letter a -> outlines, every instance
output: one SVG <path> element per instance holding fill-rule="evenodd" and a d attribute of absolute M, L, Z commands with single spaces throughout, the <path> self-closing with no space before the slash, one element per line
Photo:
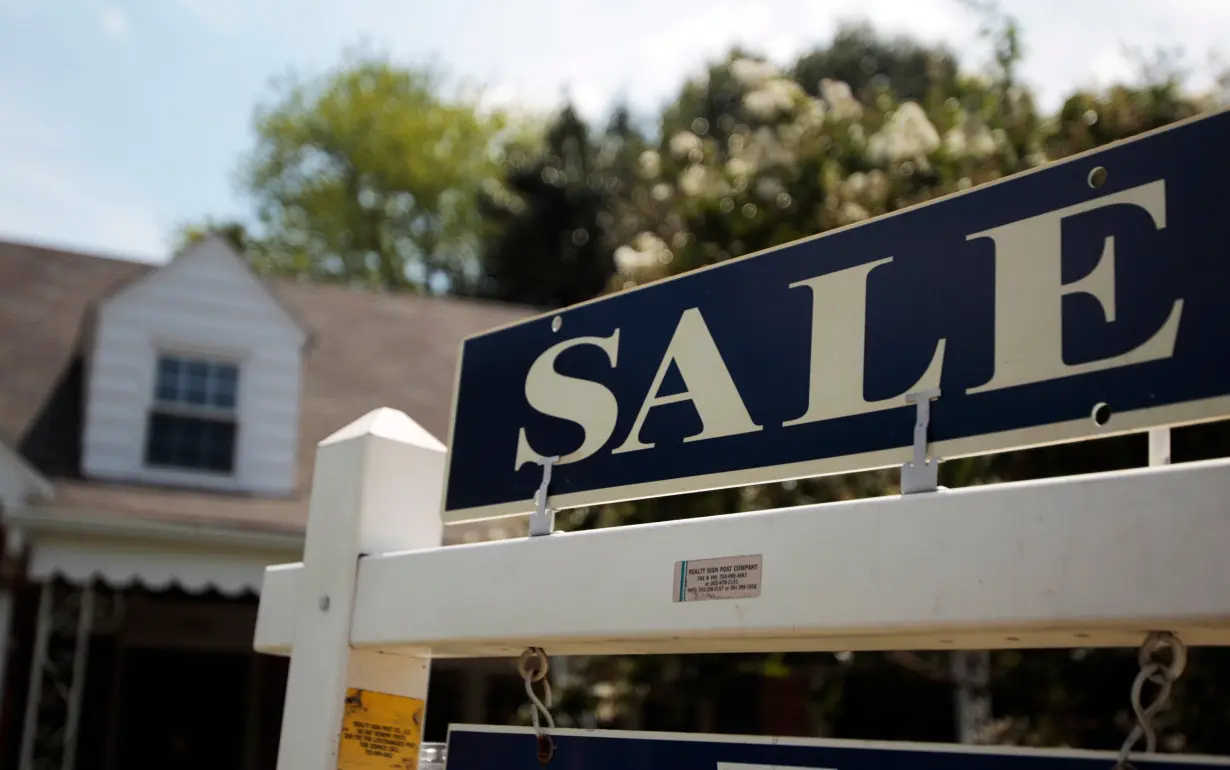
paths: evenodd
<path fill-rule="evenodd" d="M 685 438 L 686 443 L 759 431 L 763 428 L 753 422 L 698 308 L 690 308 L 683 313 L 627 438 L 613 453 L 622 453 L 652 448 L 654 444 L 641 442 L 638 436 L 650 409 L 657 406 L 691 400 L 702 422 L 702 432 Z M 677 366 L 686 388 L 685 392 L 664 396 L 656 395 L 672 362 Z"/>

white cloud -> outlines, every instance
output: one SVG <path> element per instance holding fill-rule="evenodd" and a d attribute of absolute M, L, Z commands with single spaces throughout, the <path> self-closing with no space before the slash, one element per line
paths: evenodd
<path fill-rule="evenodd" d="M 104 34 L 110 38 L 120 40 L 127 38 L 130 28 L 129 19 L 123 10 L 113 6 L 107 6 L 101 12 L 100 21 Z"/>
<path fill-rule="evenodd" d="M 553 52 L 538 52 L 543 66 L 519 67 L 512 72 L 496 70 L 491 94 L 502 103 L 520 101 L 542 108 L 557 105 L 565 92 L 585 117 L 600 117 L 615 98 L 623 96 L 640 108 L 653 108 L 674 94 L 686 76 L 699 72 L 708 61 L 724 54 L 733 42 L 740 41 L 773 55 L 784 55 L 800 48 L 803 31 L 783 32 L 784 26 L 774 23 L 773 13 L 766 3 L 714 0 L 702 4 L 692 0 L 676 3 L 676 12 L 648 24 L 635 26 L 636 34 L 626 37 L 623 29 L 609 29 L 608 33 L 579 45 L 556 45 Z"/>
<path fill-rule="evenodd" d="M 1124 52 L 1129 47 L 1148 55 L 1160 48 L 1183 47 L 1186 63 L 1194 67 L 1189 87 L 1202 90 L 1212 85 L 1207 63 L 1208 52 L 1225 49 L 1230 36 L 1230 4 L 1224 0 L 1108 0 L 1074 2 L 1070 0 L 1014 0 L 1006 5 L 1022 25 L 1025 54 L 1020 73 L 1038 94 L 1042 108 L 1056 109 L 1064 96 L 1079 87 L 1100 88 L 1114 81 L 1133 80 L 1138 75 L 1136 64 Z"/>
<path fill-rule="evenodd" d="M 1122 48 L 1115 46 L 1104 46 L 1091 53 L 1089 64 L 1089 79 L 1092 85 L 1098 88 L 1104 88 L 1118 82 L 1129 81 L 1136 76 L 1133 65 Z"/>
<path fill-rule="evenodd" d="M 588 116 L 600 113 L 617 95 L 625 94 L 635 103 L 649 108 L 672 94 L 683 77 L 736 44 L 746 45 L 781 63 L 830 38 L 841 21 L 865 19 L 885 33 L 903 33 L 930 43 L 943 41 L 962 56 L 966 67 L 982 67 L 990 61 L 989 43 L 977 36 L 978 20 L 960 0 L 671 0 L 626 0 L 617 8 L 599 0 L 524 0 L 513 7 L 494 0 L 455 0 L 450 9 L 477 20 L 460 26 L 447 18 L 437 34 L 423 35 L 424 25 L 436 26 L 447 13 L 399 0 L 371 0 L 353 4 L 332 0 L 310 0 L 299 7 L 286 0 L 176 0 L 181 9 L 219 34 L 247 32 L 269 40 L 271 35 L 300 42 L 294 55 L 315 66 L 334 61 L 340 47 L 364 37 L 388 44 L 396 52 L 422 58 L 427 44 L 453 72 L 484 78 L 500 102 L 519 100 L 541 107 L 557 105 L 565 89 Z M 1099 85 L 1136 74 L 1122 46 L 1185 44 L 1192 65 L 1204 66 L 1207 53 L 1230 39 L 1230 2 L 1223 0 L 1093 0 L 1004 0 L 1001 5 L 1022 23 L 1026 53 L 1021 75 L 1036 89 L 1045 108 L 1055 108 L 1064 94 L 1077 87 Z M 1208 87 L 1207 73 L 1198 72 L 1191 85 Z"/>
<path fill-rule="evenodd" d="M 801 53 L 830 39 L 842 21 L 868 20 L 884 33 L 906 33 L 931 41 L 948 41 L 956 48 L 966 48 L 975 37 L 976 22 L 953 0 L 773 0 L 679 0 L 667 5 L 631 0 L 623 18 L 594 19 L 591 25 L 604 33 L 571 45 L 567 28 L 536 30 L 549 43 L 529 57 L 512 57 L 493 44 L 490 56 L 506 56 L 520 66 L 494 67 L 493 92 L 502 104 L 519 100 L 541 107 L 557 105 L 565 88 L 581 112 L 590 118 L 600 116 L 616 96 L 625 96 L 639 108 L 654 108 L 675 94 L 684 78 L 700 73 L 707 63 L 722 56 L 736 43 L 784 65 Z M 656 16 L 636 21 L 642 8 L 657 8 Z M 528 17 L 542 18 L 546 8 L 522 9 Z M 586 13 L 600 13 L 600 4 L 580 2 Z M 525 65 L 525 58 L 533 58 L 535 67 Z M 538 0 L 530 5 L 544 6 L 548 0 Z"/>
<path fill-rule="evenodd" d="M 706 0 L 676 0 L 669 4 L 648 4 L 658 12 L 637 22 L 642 6 L 628 0 L 627 22 L 612 18 L 593 25 L 603 31 L 578 46 L 561 43 L 573 29 L 506 30 L 508 37 L 541 36 L 544 45 L 529 56 L 512 57 L 498 43 L 489 47 L 490 57 L 507 57 L 515 66 L 492 67 L 496 89 L 502 100 L 520 99 L 538 105 L 557 105 L 564 84 L 587 116 L 598 115 L 617 94 L 625 94 L 641 107 L 650 107 L 675 94 L 683 77 L 700 71 L 706 61 L 724 54 L 732 45 L 741 44 L 782 63 L 830 39 L 842 21 L 868 20 L 882 34 L 904 34 L 928 43 L 942 42 L 959 55 L 965 68 L 980 69 L 991 63 L 991 43 L 978 35 L 979 19 L 956 0 Z M 1162 6 L 1149 0 L 1008 0 L 1002 5 L 1020 21 L 1026 51 L 1020 75 L 1034 88 L 1044 109 L 1056 109 L 1064 96 L 1079 87 L 1097 87 L 1137 76 L 1136 66 L 1124 52 L 1128 44 L 1149 53 L 1155 48 L 1182 44 L 1195 71 L 1189 86 L 1201 89 L 1211 86 L 1207 52 L 1230 45 L 1230 3 L 1225 0 L 1170 0 Z M 543 19 L 549 0 L 527 0 L 520 8 L 526 18 Z M 490 66 L 490 61 L 451 61 L 456 66 Z M 598 5 L 577 0 L 587 13 L 598 13 Z M 516 66 L 518 58 L 533 59 L 535 66 Z M 449 61 L 447 43 L 441 53 Z"/>

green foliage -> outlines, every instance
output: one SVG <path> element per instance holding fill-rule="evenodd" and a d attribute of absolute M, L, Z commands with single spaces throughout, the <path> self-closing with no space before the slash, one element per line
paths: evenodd
<path fill-rule="evenodd" d="M 1027 93 L 1015 88 L 1003 90 L 978 78 L 958 74 L 945 64 L 944 52 L 930 54 L 908 46 L 896 61 L 892 47 L 862 31 L 846 31 L 840 39 L 843 48 L 833 68 L 840 70 L 844 60 L 873 62 L 882 69 L 863 74 L 862 99 L 844 82 L 821 77 L 812 96 L 795 78 L 799 71 L 822 72 L 830 59 L 826 51 L 809 54 L 792 71 L 782 71 L 760 58 L 736 52 L 710 67 L 705 76 L 686 83 L 678 100 L 665 112 L 660 147 L 646 153 L 639 183 L 657 203 L 657 217 L 626 246 L 619 286 L 641 283 L 856 222 L 960 190 L 1045 162 L 1040 120 Z M 907 91 L 921 95 L 921 101 L 899 99 L 888 72 L 909 71 Z M 860 39 L 871 52 L 860 58 L 851 49 Z M 940 62 L 921 74 L 914 65 L 917 60 Z"/>
<path fill-rule="evenodd" d="M 550 124 L 541 147 L 528 150 L 519 147 L 510 154 L 508 168 L 502 180 L 488 180 L 479 199 L 478 212 L 483 218 L 488 247 L 482 255 L 483 277 L 479 291 L 483 296 L 542 307 L 557 307 L 577 303 L 601 293 L 614 270 L 612 253 L 615 245 L 614 211 L 621 184 L 620 167 L 643 140 L 619 114 L 607 134 L 595 136 L 569 106 Z"/>
<path fill-rule="evenodd" d="M 888 86 L 896 99 L 925 101 L 933 94 L 954 91 L 959 75 L 958 63 L 953 53 L 942 47 L 928 48 L 908 38 L 883 39 L 868 23 L 841 26 L 827 47 L 816 49 L 801 56 L 790 74 L 810 96 L 822 96 L 821 82 L 828 79 L 846 83 L 854 96 L 864 101 L 873 100 L 879 91 Z"/>
<path fill-rule="evenodd" d="M 255 202 L 264 246 L 253 260 L 270 272 L 306 275 L 320 279 L 341 279 L 394 288 L 422 289 L 442 280 L 460 291 L 478 280 L 479 220 L 474 204 L 482 182 L 497 172 L 505 123 L 502 115 L 480 113 L 473 99 L 444 97 L 442 77 L 432 69 L 404 67 L 372 54 L 352 55 L 337 69 L 315 79 L 291 78 L 279 86 L 272 102 L 259 108 L 256 115 L 257 145 L 242 167 L 242 186 Z"/>
<path fill-rule="evenodd" d="M 245 225 L 235 221 L 215 221 L 210 217 L 199 223 L 191 223 L 180 226 L 172 237 L 172 250 L 177 253 L 200 240 L 210 234 L 219 234 L 241 255 L 248 253 L 249 249 L 254 248 L 254 242 Z"/>

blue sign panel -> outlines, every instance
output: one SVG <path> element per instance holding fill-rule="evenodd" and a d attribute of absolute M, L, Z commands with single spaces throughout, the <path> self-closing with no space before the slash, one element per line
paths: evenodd
<path fill-rule="evenodd" d="M 935 455 L 948 458 L 1230 416 L 1230 222 L 1223 193 L 1230 174 L 1230 112 L 1222 111 L 917 207 L 467 338 L 461 347 L 442 516 L 449 522 L 527 513 L 543 475 L 539 460 L 557 456 L 549 487 L 551 506 L 561 508 L 896 465 L 909 459 L 915 410 L 906 395 L 940 390 L 931 407 L 930 441 Z"/>
<path fill-rule="evenodd" d="M 1117 755 L 1113 752 L 977 747 L 937 744 L 888 743 L 782 738 L 709 736 L 685 734 L 557 730 L 551 732 L 556 751 L 548 764 L 542 766 L 537 759 L 537 742 L 532 730 L 521 728 L 454 726 L 449 733 L 446 770 L 583 770 L 779 770 L 792 767 L 801 770 L 1021 770 L 1115 770 Z M 1191 770 L 1230 767 L 1230 758 L 1190 756 L 1132 754 L 1131 763 L 1140 770 Z"/>

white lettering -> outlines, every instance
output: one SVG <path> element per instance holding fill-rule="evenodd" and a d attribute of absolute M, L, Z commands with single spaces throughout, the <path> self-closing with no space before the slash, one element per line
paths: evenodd
<path fill-rule="evenodd" d="M 966 391 L 978 393 L 1172 357 L 1184 300 L 1176 300 L 1167 319 L 1149 339 L 1130 351 L 1108 358 L 1077 364 L 1066 364 L 1062 348 L 1062 297 L 1079 291 L 1095 297 L 1109 322 L 1115 321 L 1115 241 L 1107 236 L 1099 262 L 1086 277 L 1067 285 L 1062 285 L 1062 219 L 1112 205 L 1134 205 L 1149 212 L 1158 230 L 1166 228 L 1164 179 L 1137 187 L 967 236 L 967 240 L 991 237 L 995 250 L 995 341 L 993 377 L 986 383 Z"/>
<path fill-rule="evenodd" d="M 618 404 L 613 393 L 605 386 L 596 382 L 562 375 L 555 370 L 555 361 L 561 353 L 576 346 L 590 344 L 598 346 L 606 353 L 612 367 L 616 365 L 620 330 L 616 329 L 610 337 L 579 337 L 558 343 L 541 354 L 530 367 L 525 383 L 526 399 L 532 407 L 543 414 L 568 420 L 582 426 L 584 438 L 579 448 L 557 461 L 560 465 L 575 462 L 591 456 L 605 444 L 613 432 L 618 418 Z M 526 462 L 533 462 L 544 457 L 530 446 L 525 429 L 519 431 L 514 470 L 519 470 Z"/>
<path fill-rule="evenodd" d="M 790 288 L 802 286 L 811 289 L 812 303 L 811 348 L 808 409 L 801 417 L 783 422 L 784 427 L 867 413 L 906 405 L 905 395 L 912 392 L 939 387 L 946 342 L 944 337 L 938 341 L 929 365 L 916 383 L 898 396 L 869 402 L 864 396 L 867 279 L 870 271 L 893 260 L 889 257 L 791 284 Z"/>
<path fill-rule="evenodd" d="M 691 400 L 702 422 L 702 432 L 685 438 L 685 442 L 698 441 L 759 431 L 763 428 L 752 421 L 698 308 L 690 308 L 683 313 L 627 438 L 613 453 L 621 453 L 652 448 L 655 444 L 640 442 L 639 434 L 647 415 L 653 407 Z M 677 367 L 686 387 L 685 392 L 664 396 L 656 395 L 673 361 Z"/>

